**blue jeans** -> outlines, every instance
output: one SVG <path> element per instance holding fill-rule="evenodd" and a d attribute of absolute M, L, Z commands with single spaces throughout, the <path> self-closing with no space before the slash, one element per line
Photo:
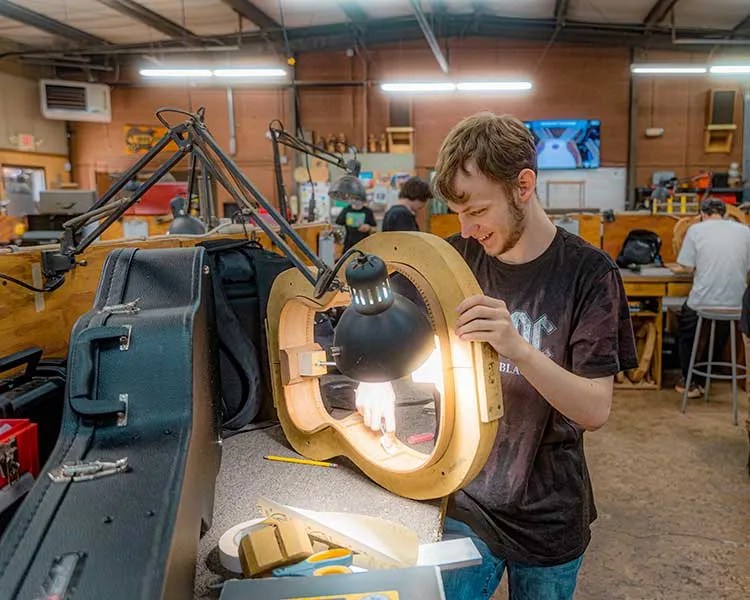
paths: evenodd
<path fill-rule="evenodd" d="M 470 537 L 483 557 L 480 565 L 445 571 L 442 574 L 446 600 L 489 600 L 498 586 L 507 567 L 508 572 L 509 600 L 571 600 L 574 595 L 577 576 L 583 557 L 579 557 L 565 564 L 549 567 L 533 566 L 503 559 L 493 555 L 488 547 L 466 524 L 446 517 L 443 540 L 461 537 Z"/>

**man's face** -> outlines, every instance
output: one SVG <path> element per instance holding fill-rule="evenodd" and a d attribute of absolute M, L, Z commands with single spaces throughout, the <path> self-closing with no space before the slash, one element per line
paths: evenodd
<path fill-rule="evenodd" d="M 526 223 L 526 208 L 516 196 L 510 197 L 503 186 L 489 179 L 479 172 L 473 164 L 466 165 L 468 174 L 460 170 L 455 178 L 454 185 L 457 192 L 464 194 L 465 200 L 459 204 L 448 202 L 449 208 L 458 214 L 461 227 L 461 235 L 465 238 L 474 238 L 478 240 L 486 253 L 492 256 L 501 256 L 516 246 L 525 229 Z"/>

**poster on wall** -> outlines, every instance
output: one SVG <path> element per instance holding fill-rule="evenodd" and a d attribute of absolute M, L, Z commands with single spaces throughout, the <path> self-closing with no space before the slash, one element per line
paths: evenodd
<path fill-rule="evenodd" d="M 154 147 L 159 140 L 167 133 L 167 128 L 162 126 L 128 124 L 124 126 L 124 130 L 126 149 L 126 154 L 144 154 Z M 177 144 L 170 140 L 164 150 L 169 151 L 174 151 L 178 149 Z"/>

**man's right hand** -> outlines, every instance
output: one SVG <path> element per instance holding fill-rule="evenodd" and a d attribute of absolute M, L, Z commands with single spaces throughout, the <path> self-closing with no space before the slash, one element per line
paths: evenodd
<path fill-rule="evenodd" d="M 384 431 L 388 433 L 395 433 L 395 395 L 391 382 L 377 383 L 361 382 L 355 392 L 356 406 L 357 410 L 362 417 L 366 427 L 377 433 Z"/>

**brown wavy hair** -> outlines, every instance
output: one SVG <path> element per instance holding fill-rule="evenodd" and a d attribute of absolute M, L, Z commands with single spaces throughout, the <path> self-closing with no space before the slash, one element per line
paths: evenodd
<path fill-rule="evenodd" d="M 411 177 L 402 184 L 399 193 L 399 198 L 403 198 L 411 200 L 416 200 L 425 202 L 432 198 L 432 193 L 429 184 L 418 177 Z"/>
<path fill-rule="evenodd" d="M 433 182 L 433 188 L 436 196 L 450 202 L 460 204 L 465 200 L 464 195 L 455 190 L 454 181 L 459 170 L 466 173 L 466 164 L 472 160 L 481 174 L 489 179 L 502 185 L 510 196 L 516 188 L 518 175 L 524 169 L 530 169 L 537 173 L 537 151 L 532 134 L 521 121 L 511 115 L 499 115 L 489 112 L 481 112 L 464 119 L 454 126 L 445 139 L 438 154 Z"/>

